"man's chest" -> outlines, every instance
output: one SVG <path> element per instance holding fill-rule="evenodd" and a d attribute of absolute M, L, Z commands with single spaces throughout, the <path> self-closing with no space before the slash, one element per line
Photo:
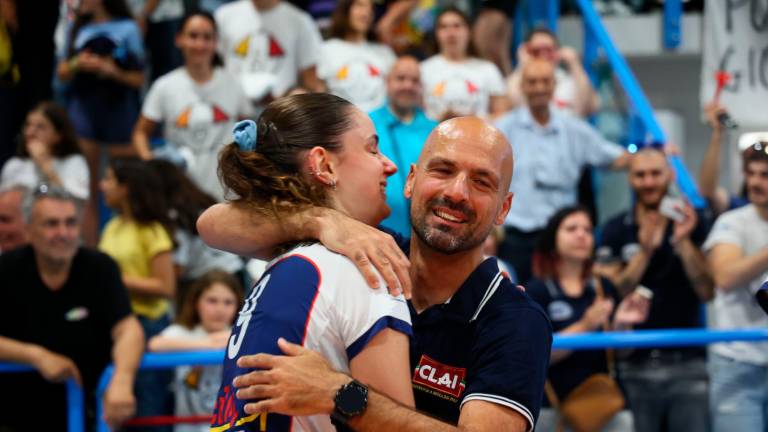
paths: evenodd
<path fill-rule="evenodd" d="M 425 324 L 414 323 L 414 338 L 411 344 L 412 383 L 417 409 L 421 410 L 455 424 L 458 420 L 460 404 L 468 381 L 471 377 L 471 370 L 474 334 L 474 326 L 465 323 L 460 325 L 456 322 L 444 322 Z"/>

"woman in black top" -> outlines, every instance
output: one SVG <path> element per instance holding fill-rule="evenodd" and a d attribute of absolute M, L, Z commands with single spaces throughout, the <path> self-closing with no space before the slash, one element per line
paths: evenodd
<path fill-rule="evenodd" d="M 605 278 L 598 279 L 592 274 L 594 243 L 593 228 L 588 211 L 581 207 L 570 207 L 561 210 L 552 217 L 538 240 L 533 257 L 533 269 L 534 277 L 527 286 L 527 293 L 539 303 L 549 316 L 554 331 L 559 334 L 568 334 L 601 331 L 605 328 L 614 329 L 626 329 L 645 320 L 649 306 L 649 301 L 636 293 L 630 294 L 622 302 L 612 284 Z M 552 350 L 548 379 L 559 401 L 563 401 L 569 393 L 593 374 L 609 372 L 605 350 Z M 550 407 L 550 401 L 545 399 L 536 430 L 541 431 L 556 430 L 557 415 Z M 603 427 L 603 431 L 632 430 L 632 416 L 625 408 Z"/>

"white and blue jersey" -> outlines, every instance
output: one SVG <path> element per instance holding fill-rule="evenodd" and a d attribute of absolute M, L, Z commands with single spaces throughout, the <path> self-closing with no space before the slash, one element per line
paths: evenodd
<path fill-rule="evenodd" d="M 246 402 L 236 398 L 231 383 L 235 377 L 250 371 L 238 367 L 235 362 L 240 356 L 261 353 L 282 354 L 276 343 L 279 337 L 321 353 L 335 369 L 349 374 L 349 363 L 377 333 L 389 327 L 411 336 L 410 318 L 406 300 L 401 296 L 390 296 L 385 287 L 372 291 L 352 262 L 318 244 L 296 248 L 273 261 L 247 298 L 232 332 L 226 351 L 222 384 L 218 394 L 211 427 L 211 432 L 234 431 L 334 431 L 328 415 L 293 417 L 274 414 L 247 415 L 243 409 Z"/>

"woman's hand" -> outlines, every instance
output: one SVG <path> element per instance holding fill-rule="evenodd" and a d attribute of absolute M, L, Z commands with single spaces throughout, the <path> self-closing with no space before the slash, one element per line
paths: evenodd
<path fill-rule="evenodd" d="M 594 300 L 594 301 L 590 307 L 586 310 L 581 320 L 586 328 L 590 331 L 594 331 L 608 323 L 614 306 L 613 300 L 599 297 Z"/>
<path fill-rule="evenodd" d="M 25 142 L 27 152 L 32 160 L 38 165 L 47 163 L 52 159 L 49 147 L 43 142 L 39 140 L 35 139 L 31 139 Z"/>

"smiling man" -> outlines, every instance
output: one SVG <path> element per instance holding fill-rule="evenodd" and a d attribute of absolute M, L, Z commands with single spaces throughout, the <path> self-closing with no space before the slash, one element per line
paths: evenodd
<path fill-rule="evenodd" d="M 25 229 L 30 244 L 3 254 L 0 259 L 0 360 L 26 364 L 36 369 L 37 373 L 0 374 L 0 388 L 9 389 L 0 393 L 0 431 L 13 431 L 40 429 L 33 424 L 44 425 L 50 430 L 66 430 L 66 397 L 63 382 L 68 379 L 76 379 L 84 388 L 88 419 L 92 425 L 98 379 L 106 366 L 114 361 L 115 371 L 104 396 L 105 419 L 114 428 L 134 414 L 133 382 L 143 349 L 144 338 L 139 322 L 131 313 L 129 301 L 116 264 L 104 254 L 80 247 L 81 217 L 80 202 L 64 190 L 43 185 L 26 198 L 24 204 Z M 43 419 L 39 407 L 45 407 Z"/>
<path fill-rule="evenodd" d="M 417 409 L 428 416 L 403 406 L 371 389 L 353 393 L 365 385 L 351 384 L 352 378 L 332 370 L 318 354 L 283 341 L 279 345 L 292 356 L 278 357 L 261 354 L 240 359 L 239 366 L 257 370 L 235 380 L 240 399 L 260 399 L 245 407 L 248 412 L 275 412 L 289 415 L 326 414 L 356 430 L 440 431 L 470 428 L 479 431 L 525 431 L 533 428 L 540 406 L 552 339 L 550 325 L 543 311 L 500 272 L 496 259 L 483 257 L 483 242 L 492 228 L 502 224 L 513 200 L 508 190 L 513 170 L 513 157 L 510 145 L 498 130 L 477 117 L 458 117 L 442 123 L 429 136 L 417 164 L 410 168 L 404 195 L 411 199 L 412 239 L 398 241 L 411 260 L 410 277 L 414 287 L 409 305 L 414 334 L 410 349 L 413 388 Z M 296 238 L 320 238 L 313 226 L 350 235 L 360 224 L 324 210 L 283 222 L 298 229 L 278 229 L 273 222 L 223 204 L 205 213 L 197 224 L 206 241 L 244 251 L 243 242 L 259 243 L 258 250 Z"/>

